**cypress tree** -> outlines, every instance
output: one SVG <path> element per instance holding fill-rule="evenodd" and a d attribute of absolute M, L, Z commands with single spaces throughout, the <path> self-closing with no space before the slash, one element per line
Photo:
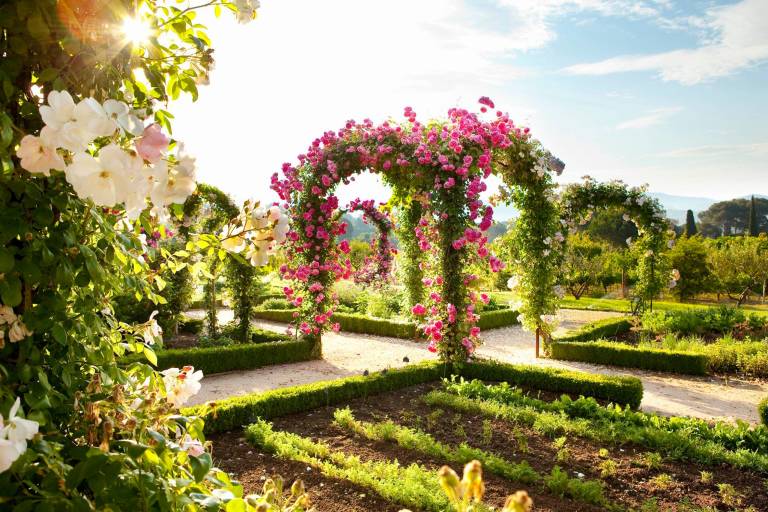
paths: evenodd
<path fill-rule="evenodd" d="M 751 198 L 748 214 L 747 236 L 758 236 L 757 214 L 756 209 L 754 194 Z"/>
<path fill-rule="evenodd" d="M 698 231 L 697 228 L 694 216 L 693 211 L 689 209 L 686 213 L 686 223 L 684 231 L 684 235 L 687 237 L 691 237 L 697 234 Z"/>

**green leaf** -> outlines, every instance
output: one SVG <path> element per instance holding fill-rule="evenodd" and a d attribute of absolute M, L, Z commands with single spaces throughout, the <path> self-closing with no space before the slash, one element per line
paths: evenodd
<path fill-rule="evenodd" d="M 247 510 L 245 501 L 241 498 L 231 499 L 227 504 L 225 508 L 226 512 L 246 512 Z"/>
<path fill-rule="evenodd" d="M 15 262 L 14 257 L 8 249 L 0 246 L 0 273 L 5 273 L 9 272 L 14 268 Z"/>
<path fill-rule="evenodd" d="M 0 282 L 0 300 L 6 305 L 12 307 L 20 305 L 22 301 L 22 287 L 21 282 L 16 276 L 10 275 L 6 275 L 4 280 Z"/>
<path fill-rule="evenodd" d="M 148 361 L 154 366 L 157 366 L 158 362 L 157 356 L 156 355 L 154 351 L 149 347 L 145 345 L 144 348 L 143 352 Z"/>
<path fill-rule="evenodd" d="M 51 332 L 54 339 L 61 344 L 66 344 L 67 339 L 67 335 L 66 331 L 62 325 L 57 323 L 52 327 Z"/>
<path fill-rule="evenodd" d="M 212 466 L 212 460 L 210 454 L 204 453 L 197 457 L 190 457 L 190 463 L 191 461 L 193 475 L 198 483 L 202 481 L 204 477 L 208 474 Z"/>
<path fill-rule="evenodd" d="M 104 281 L 105 277 L 105 273 L 98 261 L 96 255 L 90 247 L 81 244 L 79 247 L 84 258 L 87 270 L 93 281 L 98 282 Z"/>

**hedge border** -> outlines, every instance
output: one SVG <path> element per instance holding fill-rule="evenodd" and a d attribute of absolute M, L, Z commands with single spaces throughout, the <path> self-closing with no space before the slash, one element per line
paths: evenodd
<path fill-rule="evenodd" d="M 768 428 L 768 396 L 764 397 L 758 404 L 757 411 L 758 409 L 758 415 L 763 424 Z"/>
<path fill-rule="evenodd" d="M 377 335 L 408 339 L 416 339 L 422 336 L 415 322 L 407 322 L 369 317 L 364 315 L 344 313 L 334 313 L 332 321 L 338 322 L 342 331 L 355 333 Z M 518 324 L 518 312 L 508 309 L 480 312 L 478 326 L 483 330 L 485 330 Z M 273 310 L 258 310 L 254 312 L 254 317 L 269 321 L 285 323 L 290 323 L 294 322 L 293 309 L 283 310 L 271 309 Z"/>
<path fill-rule="evenodd" d="M 590 341 L 608 338 L 630 331 L 632 327 L 632 323 L 628 317 L 617 317 L 615 318 L 609 318 L 589 323 L 579 328 L 554 339 L 555 342 L 575 342 Z"/>
<path fill-rule="evenodd" d="M 313 360 L 312 352 L 313 344 L 307 341 L 281 341 L 264 343 L 247 343 L 216 347 L 159 350 L 156 354 L 157 358 L 157 368 L 162 369 L 191 365 L 209 375 L 229 371 L 253 369 L 272 365 Z M 144 354 L 132 354 L 124 359 L 125 363 L 138 362 L 147 362 Z"/>
<path fill-rule="evenodd" d="M 505 381 L 513 385 L 578 395 L 590 396 L 637 408 L 642 398 L 642 383 L 638 378 L 600 375 L 550 368 L 507 364 L 494 361 L 478 361 L 454 368 L 439 361 L 428 361 L 396 369 L 372 373 L 367 376 L 355 376 L 228 398 L 218 401 L 211 407 L 207 404 L 186 408 L 184 414 L 203 416 L 207 433 L 233 430 L 254 422 L 259 418 L 267 420 L 277 417 L 343 403 L 351 400 L 437 380 L 455 374 L 468 378 L 480 378 L 490 381 Z"/>
<path fill-rule="evenodd" d="M 709 371 L 709 358 L 704 354 L 668 350 L 664 349 L 640 348 L 625 344 L 610 341 L 566 342 L 556 341 L 549 344 L 551 359 L 574 361 L 667 372 L 691 375 L 707 375 Z"/>

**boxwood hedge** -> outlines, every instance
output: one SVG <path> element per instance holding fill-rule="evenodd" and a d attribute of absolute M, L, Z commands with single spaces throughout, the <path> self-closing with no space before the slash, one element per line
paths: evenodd
<path fill-rule="evenodd" d="M 184 413 L 204 416 L 207 432 L 231 431 L 253 422 L 258 418 L 269 419 L 280 416 L 347 402 L 354 399 L 403 388 L 456 374 L 469 378 L 504 381 L 526 387 L 570 394 L 590 396 L 637 407 L 642 397 L 642 385 L 639 379 L 628 377 L 616 377 L 532 366 L 521 366 L 489 361 L 479 361 L 453 368 L 436 360 L 409 365 L 402 368 L 377 372 L 364 376 L 356 376 L 229 398 L 218 401 L 212 406 L 202 405 L 184 409 Z"/>
<path fill-rule="evenodd" d="M 758 407 L 758 414 L 763 424 L 768 428 L 768 395 L 764 399 L 759 402 Z"/>
<path fill-rule="evenodd" d="M 615 318 L 609 318 L 593 322 L 585 325 L 578 329 L 569 332 L 562 336 L 556 338 L 555 341 L 562 342 L 570 342 L 591 341 L 614 337 L 620 334 L 630 331 L 632 324 L 629 318 L 625 317 L 619 317 Z"/>
<path fill-rule="evenodd" d="M 342 331 L 410 339 L 415 339 L 422 336 L 416 323 L 412 322 L 394 320 L 370 317 L 365 315 L 346 313 L 337 313 L 333 315 L 332 321 L 338 322 Z M 518 312 L 509 309 L 481 312 L 478 326 L 482 329 L 490 329 L 517 324 Z M 293 314 L 295 310 L 256 310 L 253 315 L 257 318 L 275 322 L 289 323 L 294 320 Z"/>
<path fill-rule="evenodd" d="M 157 359 L 157 368 L 162 369 L 190 365 L 203 371 L 205 375 L 230 371 L 252 369 L 271 365 L 312 360 L 312 344 L 305 341 L 282 341 L 278 342 L 236 344 L 218 347 L 175 349 L 160 350 L 156 353 Z M 137 361 L 145 361 L 143 354 L 135 354 L 125 358 L 126 363 Z"/>
<path fill-rule="evenodd" d="M 704 375 L 708 373 L 709 359 L 706 355 L 697 353 L 683 352 L 662 349 L 640 348 L 625 344 L 607 341 L 571 342 L 556 341 L 549 344 L 550 356 L 554 359 L 592 363 L 695 375 Z"/>

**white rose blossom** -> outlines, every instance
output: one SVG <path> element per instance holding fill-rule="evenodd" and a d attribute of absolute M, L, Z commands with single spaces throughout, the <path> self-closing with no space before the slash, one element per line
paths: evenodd
<path fill-rule="evenodd" d="M 0 473 L 8 470 L 11 466 L 27 449 L 27 441 L 31 440 L 38 433 L 39 425 L 37 422 L 19 417 L 17 414 L 21 409 L 21 402 L 19 397 L 17 397 L 6 419 L 0 416 Z"/>
<path fill-rule="evenodd" d="M 177 368 L 172 368 L 162 371 L 163 378 L 166 390 L 166 399 L 173 405 L 178 408 L 182 406 L 193 396 L 198 393 L 201 387 L 200 381 L 203 377 L 203 373 L 201 370 L 195 371 L 193 366 L 186 366 L 181 369 Z"/>

